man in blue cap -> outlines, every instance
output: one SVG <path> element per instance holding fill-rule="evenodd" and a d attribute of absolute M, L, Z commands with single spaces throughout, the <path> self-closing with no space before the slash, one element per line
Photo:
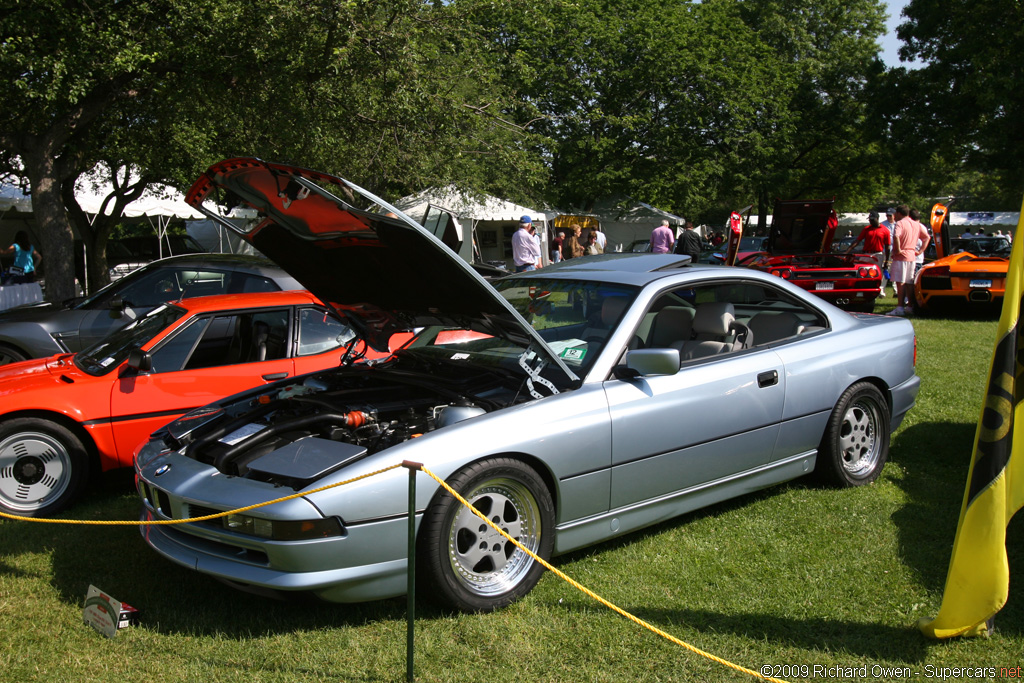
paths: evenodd
<path fill-rule="evenodd" d="M 513 235 L 512 240 L 513 262 L 517 273 L 536 269 L 540 261 L 541 255 L 537 242 L 531 233 L 532 221 L 530 215 L 525 215 L 520 218 L 519 228 Z"/>

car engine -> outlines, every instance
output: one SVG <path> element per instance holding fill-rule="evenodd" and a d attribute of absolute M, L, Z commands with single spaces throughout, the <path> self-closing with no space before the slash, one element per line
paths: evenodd
<path fill-rule="evenodd" d="M 421 435 L 478 416 L 519 400 L 516 388 L 495 380 L 494 374 L 473 373 L 454 381 L 441 381 L 435 376 L 413 371 L 370 371 L 356 369 L 346 372 L 331 371 L 308 376 L 299 381 L 246 394 L 233 404 L 209 406 L 189 414 L 156 433 L 165 446 L 212 466 L 224 474 L 262 480 L 299 489 L 345 465 Z"/>

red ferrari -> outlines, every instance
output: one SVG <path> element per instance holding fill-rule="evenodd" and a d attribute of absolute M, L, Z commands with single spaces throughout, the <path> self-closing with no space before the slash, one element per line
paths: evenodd
<path fill-rule="evenodd" d="M 308 293 L 302 290 L 202 297 L 164 304 L 78 354 L 64 354 L 0 366 L 0 511 L 25 516 L 48 516 L 65 508 L 82 493 L 91 472 L 131 466 L 133 450 L 156 429 L 195 408 L 258 385 L 359 360 L 368 350 L 355 331 Z M 370 358 L 388 355 L 369 351 Z"/>

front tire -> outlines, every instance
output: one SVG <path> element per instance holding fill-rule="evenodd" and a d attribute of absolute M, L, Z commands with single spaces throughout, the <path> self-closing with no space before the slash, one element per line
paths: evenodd
<path fill-rule="evenodd" d="M 81 441 L 65 427 L 48 420 L 32 418 L 19 418 L 0 424 L 0 510 L 9 514 L 30 517 L 48 517 L 65 509 L 82 493 L 88 478 L 88 455 Z"/>
<path fill-rule="evenodd" d="M 887 458 L 890 438 L 890 416 L 887 401 L 879 389 L 869 382 L 859 382 L 848 388 L 839 399 L 831 414 L 818 452 L 815 474 L 819 480 L 828 485 L 845 488 L 865 485 L 874 481 L 880 474 Z"/>
<path fill-rule="evenodd" d="M 446 606 L 465 612 L 489 612 L 506 606 L 527 594 L 539 581 L 544 568 L 531 557 L 496 532 L 442 488 L 435 496 L 424 516 L 418 539 L 418 554 L 421 559 L 422 579 L 433 596 Z M 550 557 L 553 545 L 554 508 L 550 492 L 537 473 L 522 462 L 509 458 L 488 458 L 460 469 L 448 481 L 449 485 L 481 512 L 536 555 L 546 560 Z"/>

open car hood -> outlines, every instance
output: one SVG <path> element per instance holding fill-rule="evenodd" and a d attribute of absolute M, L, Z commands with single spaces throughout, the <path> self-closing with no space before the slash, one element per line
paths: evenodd
<path fill-rule="evenodd" d="M 388 341 L 393 332 L 434 325 L 452 325 L 504 338 L 523 344 L 533 343 L 555 365 L 561 368 L 569 380 L 577 379 L 511 305 L 466 263 L 423 227 L 387 203 L 346 180 L 307 169 L 265 162 L 254 158 L 236 158 L 214 164 L 193 184 L 186 196 L 187 203 L 233 231 L 288 272 L 319 299 L 347 319 L 375 350 L 388 351 Z M 258 218 L 243 227 L 221 214 L 214 201 L 228 208 L 238 205 L 257 210 Z"/>
<path fill-rule="evenodd" d="M 833 238 L 838 222 L 838 218 L 833 208 L 835 198 L 826 200 L 776 200 L 773 212 L 773 218 L 766 249 L 772 255 L 827 253 L 831 251 Z"/>

